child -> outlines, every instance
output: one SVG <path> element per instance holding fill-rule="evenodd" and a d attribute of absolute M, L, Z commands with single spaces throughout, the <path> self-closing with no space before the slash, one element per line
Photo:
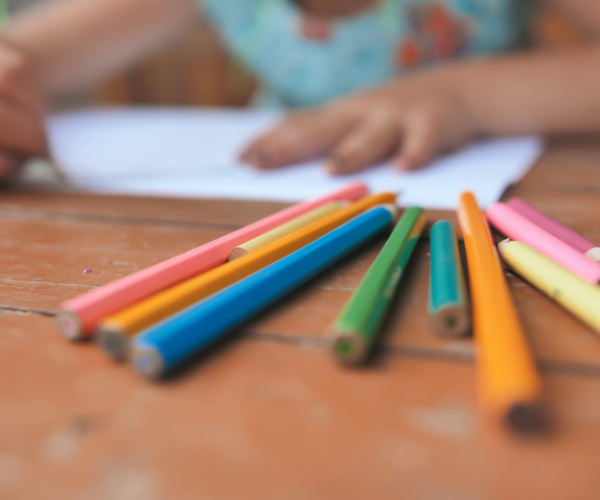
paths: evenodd
<path fill-rule="evenodd" d="M 587 46 L 551 52 L 523 50 L 535 11 L 525 0 L 204 0 L 203 7 L 237 55 L 256 73 L 263 84 L 257 103 L 297 108 L 281 124 L 249 145 L 241 158 L 259 168 L 273 168 L 326 154 L 328 170 L 334 175 L 357 171 L 391 156 L 399 169 L 420 168 L 437 154 L 481 135 L 600 132 L 600 47 L 591 41 Z M 14 18 L 0 42 L 0 175 L 8 175 L 28 156 L 47 153 L 43 121 L 44 102 L 53 96 L 76 90 L 128 64 L 187 26 L 198 7 L 192 0 L 58 0 Z M 593 36 L 600 34 L 600 2 L 585 0 L 552 0 L 581 25 Z"/>

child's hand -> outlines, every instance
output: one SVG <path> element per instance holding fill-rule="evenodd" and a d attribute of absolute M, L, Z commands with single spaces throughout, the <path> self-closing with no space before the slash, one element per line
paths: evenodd
<path fill-rule="evenodd" d="M 43 99 L 37 87 L 32 69 L 25 56 L 19 49 L 4 41 L 0 40 L 0 179 L 4 179 L 14 173 L 25 159 L 30 156 L 47 154 L 47 143 L 43 120 L 44 106 Z"/>
<path fill-rule="evenodd" d="M 280 125 L 254 141 L 242 155 L 242 160 L 262 169 L 274 168 L 324 155 L 328 155 L 327 168 L 331 174 L 346 174 L 358 171 L 390 157 L 394 159 L 395 166 L 401 170 L 415 169 L 424 165 L 442 151 L 459 145 L 472 138 L 477 132 L 473 118 L 462 94 L 461 87 L 449 71 L 440 70 L 397 82 L 366 92 L 347 97 L 325 106 L 292 113 Z"/>

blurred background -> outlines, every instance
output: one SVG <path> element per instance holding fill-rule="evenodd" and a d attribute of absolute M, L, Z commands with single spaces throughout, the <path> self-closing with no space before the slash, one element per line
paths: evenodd
<path fill-rule="evenodd" d="M 147 104 L 215 106 L 243 106 L 248 102 L 255 85 L 253 78 L 237 60 L 233 58 L 207 20 L 199 16 L 195 25 L 168 46 L 138 64 L 102 83 L 85 94 L 77 97 L 76 103 L 117 104 Z M 575 25 L 551 8 L 540 9 L 532 42 L 536 45 L 549 46 L 577 44 L 583 40 L 583 36 Z M 14 13 L 35 3 L 54 0 L 7 0 L 9 11 Z"/>

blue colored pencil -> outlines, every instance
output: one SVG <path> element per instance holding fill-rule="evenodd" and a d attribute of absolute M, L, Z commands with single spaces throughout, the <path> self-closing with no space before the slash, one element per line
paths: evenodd
<path fill-rule="evenodd" d="M 132 349 L 132 360 L 135 370 L 148 377 L 158 378 L 220 338 L 233 328 L 255 315 L 371 240 L 386 229 L 395 220 L 396 207 L 386 205 L 373 208 L 304 247 L 227 288 L 142 332 L 135 340 Z"/>

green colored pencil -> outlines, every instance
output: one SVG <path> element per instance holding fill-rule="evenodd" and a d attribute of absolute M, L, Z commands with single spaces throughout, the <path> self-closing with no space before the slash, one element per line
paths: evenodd
<path fill-rule="evenodd" d="M 385 315 L 401 277 L 426 223 L 426 215 L 421 207 L 409 207 L 403 214 L 382 250 L 335 322 L 332 329 L 333 339 L 333 354 L 344 364 L 359 364 L 366 359 L 374 342 L 378 329 Z"/>
<path fill-rule="evenodd" d="M 433 225 L 430 235 L 431 243 L 431 262 L 428 312 L 434 331 L 443 336 L 459 336 L 468 333 L 471 324 L 470 309 L 466 291 L 465 281 L 456 236 L 452 224 L 447 221 L 440 221 Z"/>
<path fill-rule="evenodd" d="M 9 16 L 8 7 L 6 1 L 7 0 L 0 0 L 0 26 L 5 26 L 8 24 Z"/>

